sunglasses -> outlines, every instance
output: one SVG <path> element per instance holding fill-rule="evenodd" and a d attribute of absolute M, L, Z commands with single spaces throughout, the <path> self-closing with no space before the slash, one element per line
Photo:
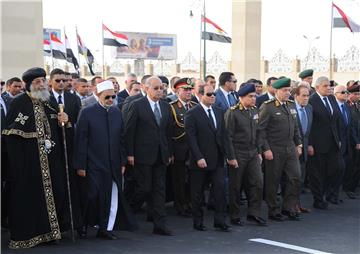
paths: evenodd
<path fill-rule="evenodd" d="M 57 83 L 60 83 L 62 81 L 64 83 L 68 81 L 65 79 L 55 79 L 56 84 Z"/>
<path fill-rule="evenodd" d="M 210 92 L 206 93 L 206 95 L 207 97 L 216 96 L 216 93 L 214 92 Z"/>
<path fill-rule="evenodd" d="M 237 83 L 237 82 L 236 78 L 235 80 L 230 80 L 230 82 Z"/>
<path fill-rule="evenodd" d="M 104 97 L 106 99 L 104 100 L 109 100 L 111 97 L 111 99 L 115 99 L 116 97 L 116 95 L 108 95 Z"/>
<path fill-rule="evenodd" d="M 350 92 L 346 91 L 340 91 L 342 92 L 338 92 L 336 93 L 344 94 L 348 94 Z"/>

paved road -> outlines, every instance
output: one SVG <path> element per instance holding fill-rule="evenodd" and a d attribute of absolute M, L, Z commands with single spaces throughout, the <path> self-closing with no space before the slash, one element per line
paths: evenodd
<path fill-rule="evenodd" d="M 87 254 L 96 253 L 106 254 L 111 253 L 239 253 L 243 254 L 248 253 L 284 254 L 295 253 L 336 253 L 353 254 L 360 253 L 360 199 L 350 200 L 344 197 L 344 203 L 338 206 L 333 205 L 326 211 L 314 210 L 309 214 L 304 215 L 302 221 L 269 222 L 269 227 L 260 227 L 247 223 L 245 227 L 233 227 L 231 233 L 218 232 L 212 229 L 212 212 L 206 212 L 206 224 L 209 230 L 205 232 L 200 232 L 192 230 L 192 219 L 176 217 L 173 208 L 168 208 L 169 218 L 168 216 L 169 225 L 176 235 L 171 237 L 159 236 L 151 234 L 152 227 L 151 223 L 144 222 L 145 214 L 138 215 L 141 227 L 137 232 L 118 232 L 119 239 L 114 241 L 102 240 L 95 238 L 95 231 L 89 232 L 88 239 L 79 240 L 73 245 L 69 237 L 62 240 L 60 245 L 45 245 L 26 250 L 11 250 L 7 249 L 8 233 L 2 233 L 2 253 L 42 253 L 46 254 L 67 253 Z M 264 239 L 309 249 L 300 251 L 252 241 L 249 239 Z M 307 194 L 302 196 L 304 206 L 311 207 L 311 196 Z"/>

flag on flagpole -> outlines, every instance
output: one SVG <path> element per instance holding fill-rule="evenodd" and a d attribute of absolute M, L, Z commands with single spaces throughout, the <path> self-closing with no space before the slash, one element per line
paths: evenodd
<path fill-rule="evenodd" d="M 66 60 L 66 50 L 63 44 L 60 40 L 56 35 L 55 33 L 51 33 L 50 37 L 51 47 L 53 58 L 57 59 L 61 59 Z"/>
<path fill-rule="evenodd" d="M 125 34 L 121 34 L 116 32 L 111 31 L 110 29 L 103 24 L 102 26 L 103 30 L 103 45 L 109 46 L 122 47 L 128 47 L 128 38 Z"/>
<path fill-rule="evenodd" d="M 226 43 L 231 43 L 231 37 L 228 36 L 226 32 L 215 23 L 202 15 L 202 22 L 203 26 L 206 25 L 206 27 L 205 31 L 202 31 L 202 39 L 216 41 Z"/>
<path fill-rule="evenodd" d="M 44 38 L 43 43 L 44 56 L 48 56 L 51 57 L 51 52 L 50 41 L 45 39 Z"/>
<path fill-rule="evenodd" d="M 360 6 L 357 6 L 356 3 L 351 1 L 338 0 L 332 2 L 333 14 L 333 27 L 336 28 L 345 28 L 345 27 L 349 28 L 351 32 L 360 32 Z"/>
<path fill-rule="evenodd" d="M 94 75 L 96 74 L 93 71 L 92 66 L 94 62 L 94 58 L 90 50 L 86 47 L 81 39 L 81 38 L 77 32 L 76 30 L 77 40 L 79 54 L 83 55 L 86 60 L 87 63 L 91 74 Z"/>
<path fill-rule="evenodd" d="M 65 41 L 66 55 L 66 59 L 68 62 L 73 64 L 75 69 L 77 70 L 79 69 L 79 65 L 77 60 L 72 50 L 68 41 L 67 35 L 66 34 L 64 30 Z"/>

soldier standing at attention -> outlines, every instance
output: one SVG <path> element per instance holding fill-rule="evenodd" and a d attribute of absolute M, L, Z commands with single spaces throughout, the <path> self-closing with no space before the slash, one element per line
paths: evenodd
<path fill-rule="evenodd" d="M 301 154 L 302 148 L 301 138 L 297 122 L 297 112 L 295 108 L 294 102 L 289 100 L 291 90 L 290 85 L 291 80 L 288 78 L 283 78 L 276 81 L 272 86 L 276 89 L 275 98 L 265 102 L 260 108 L 259 117 L 259 136 L 263 154 L 265 159 L 265 199 L 268 205 L 269 211 L 269 219 L 277 221 L 284 221 L 284 215 L 288 216 L 290 220 L 300 220 L 300 216 L 294 209 L 298 201 L 300 192 L 300 179 L 301 175 L 300 171 L 298 158 Z M 286 187 L 283 197 L 282 208 L 277 196 L 277 192 L 283 173 L 286 179 L 285 185 Z"/>

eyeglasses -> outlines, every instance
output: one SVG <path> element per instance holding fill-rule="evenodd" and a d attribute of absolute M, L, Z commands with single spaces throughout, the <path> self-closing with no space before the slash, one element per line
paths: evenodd
<path fill-rule="evenodd" d="M 109 100 L 111 97 L 111 99 L 115 99 L 116 97 L 116 95 L 108 95 L 104 97 L 105 100 Z"/>
<path fill-rule="evenodd" d="M 60 83 L 62 81 L 64 83 L 68 81 L 65 79 L 55 79 L 56 84 L 57 83 Z"/>
<path fill-rule="evenodd" d="M 207 97 L 216 96 L 216 93 L 214 92 L 210 92 L 206 93 L 206 95 Z"/>
<path fill-rule="evenodd" d="M 155 87 L 152 88 L 155 90 L 163 90 L 163 87 L 159 86 Z"/>
<path fill-rule="evenodd" d="M 344 94 L 348 94 L 350 92 L 346 91 L 340 91 L 342 92 L 338 92 L 336 93 Z"/>

